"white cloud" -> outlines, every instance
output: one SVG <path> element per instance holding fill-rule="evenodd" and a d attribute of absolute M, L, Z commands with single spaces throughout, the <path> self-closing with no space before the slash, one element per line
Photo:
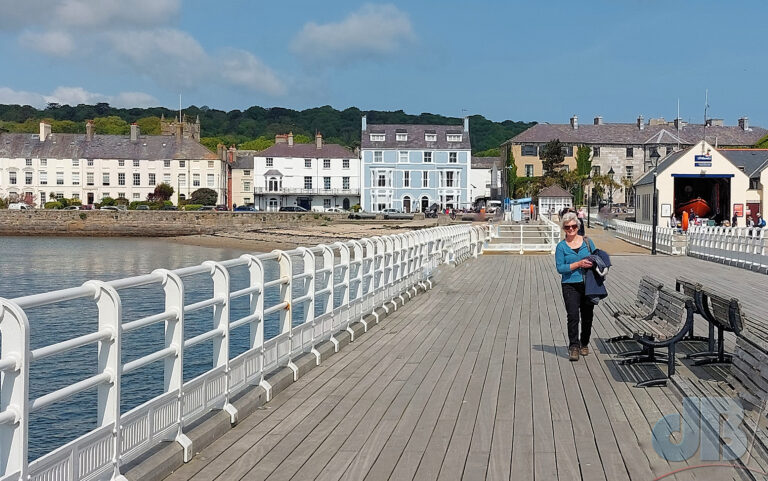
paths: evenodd
<path fill-rule="evenodd" d="M 142 108 L 158 106 L 160 103 L 154 96 L 141 92 L 123 92 L 113 97 L 109 103 L 113 106 L 119 108 Z"/>
<path fill-rule="evenodd" d="M 178 14 L 180 10 L 180 0 L 100 0 L 96 2 L 89 0 L 61 0 L 55 8 L 55 18 L 67 25 L 78 27 L 94 27 L 101 28 L 110 24 L 118 24 L 124 28 L 133 25 L 155 25 L 167 23 L 170 18 Z"/>
<path fill-rule="evenodd" d="M 81 87 L 60 86 L 49 94 L 14 90 L 7 87 L 0 87 L 0 104 L 10 104 L 29 105 L 40 108 L 44 107 L 49 103 L 57 103 L 75 106 L 81 104 L 93 105 L 100 102 L 105 102 L 115 107 L 122 108 L 140 108 L 160 105 L 158 100 L 150 94 L 139 92 L 122 92 L 112 96 L 87 91 Z"/>
<path fill-rule="evenodd" d="M 73 52 L 75 48 L 75 44 L 73 38 L 68 33 L 60 31 L 37 32 L 25 31 L 19 36 L 19 42 L 21 46 L 32 49 L 51 56 L 60 57 L 67 56 Z"/>
<path fill-rule="evenodd" d="M 37 107 L 43 107 L 46 103 L 45 98 L 42 94 L 25 91 L 19 91 L 6 87 L 0 87 L 0 104 L 8 104 L 29 105 Z"/>
<path fill-rule="evenodd" d="M 337 23 L 318 24 L 313 22 L 307 23 L 294 39 L 291 45 L 292 50 L 304 60 L 313 64 L 325 63 L 342 64 L 384 56 L 394 53 L 416 38 L 409 16 L 393 5 L 381 5 L 367 4 L 350 14 L 344 19 Z"/>
<path fill-rule="evenodd" d="M 98 93 L 89 92 L 81 87 L 71 87 L 59 86 L 51 94 L 45 97 L 47 102 L 53 103 L 64 104 L 75 106 L 81 104 L 95 104 L 101 102 L 108 102 L 108 97 Z"/>
<path fill-rule="evenodd" d="M 247 88 L 248 90 L 265 92 L 274 95 L 280 95 L 285 93 L 285 87 L 272 70 L 261 61 L 249 52 L 237 49 L 233 49 L 224 53 L 220 67 L 222 76 L 230 83 L 234 85 Z"/>

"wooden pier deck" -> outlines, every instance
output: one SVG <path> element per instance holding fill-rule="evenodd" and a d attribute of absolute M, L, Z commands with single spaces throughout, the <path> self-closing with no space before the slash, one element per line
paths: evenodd
<path fill-rule="evenodd" d="M 632 387 L 645 368 L 619 366 L 604 339 L 617 333 L 607 312 L 597 308 L 591 355 L 575 363 L 568 362 L 564 307 L 552 256 L 484 256 L 455 268 L 442 266 L 434 290 L 418 297 L 277 396 L 166 479 L 173 480 L 485 480 L 695 480 L 764 479 L 761 475 L 733 466 L 690 469 L 704 463 L 696 457 L 684 462 L 668 462 L 658 455 L 652 445 L 651 427 L 665 415 L 681 412 L 681 395 L 674 386 L 644 389 Z M 612 296 L 632 297 L 640 276 L 649 272 L 672 286 L 676 275 L 688 275 L 739 296 L 748 311 L 765 320 L 768 307 L 765 275 L 685 257 L 615 255 L 608 286 Z M 753 452 L 748 465 L 758 471 L 768 470 L 768 462 Z M 693 375 L 681 362 L 680 376 Z"/>

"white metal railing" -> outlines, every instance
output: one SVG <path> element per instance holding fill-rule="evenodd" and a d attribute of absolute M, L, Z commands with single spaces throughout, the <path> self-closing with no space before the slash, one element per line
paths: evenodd
<path fill-rule="evenodd" d="M 768 237 L 765 229 L 750 227 L 725 227 L 703 226 L 691 226 L 688 230 L 688 254 L 699 258 L 728 264 L 768 274 Z"/>
<path fill-rule="evenodd" d="M 652 249 L 652 236 L 653 230 L 651 225 L 625 221 L 614 219 L 610 219 L 610 225 L 616 230 L 616 237 L 631 243 L 648 249 Z M 673 245 L 674 236 L 678 230 L 667 227 L 656 226 L 656 232 L 657 236 L 656 243 L 657 251 L 667 254 L 685 254 L 685 252 L 675 252 Z"/>
<path fill-rule="evenodd" d="M 83 286 L 7 300 L 0 297 L 0 372 L 2 380 L 0 395 L 0 480 L 32 480 L 47 481 L 120 478 L 120 468 L 162 441 L 178 441 L 184 448 L 186 461 L 192 456 L 184 428 L 213 409 L 224 409 L 235 423 L 238 413 L 229 399 L 249 386 L 262 385 L 271 394 L 265 375 L 291 362 L 297 355 L 313 351 L 313 347 L 414 286 L 425 286 L 433 269 L 443 262 L 458 263 L 480 254 L 488 235 L 487 227 L 463 225 L 439 227 L 412 232 L 257 255 L 248 255 L 222 262 L 207 261 L 199 265 L 174 270 L 158 269 L 146 275 L 107 282 L 87 281 Z M 33 461 L 28 463 L 30 413 L 50 409 L 51 405 L 89 389 L 97 389 L 97 428 Z M 95 303 L 98 324 L 95 331 L 65 341 L 32 349 L 27 310 L 44 306 L 56 307 L 73 299 Z M 85 345 L 98 345 L 95 374 L 34 398 L 30 396 L 29 373 L 35 362 Z M 163 378 L 163 393 L 126 412 L 121 412 L 121 381 L 124 374 L 151 367 L 159 368 L 157 374 Z M 124 319 L 121 293 L 136 287 L 153 287 L 161 290 L 163 302 L 155 314 L 136 319 Z M 160 323 L 164 324 L 164 342 L 160 349 L 128 362 L 122 361 L 123 336 Z M 208 341 L 212 343 L 213 367 L 195 378 L 184 382 L 185 351 Z M 211 328 L 185 339 L 185 318 L 199 311 L 210 311 Z M 187 303 L 184 298 L 188 280 L 196 276 L 206 278 L 211 286 L 205 299 Z M 230 356 L 230 332 L 249 325 L 249 349 L 238 355 Z M 264 321 L 270 314 L 278 316 L 279 334 L 265 339 Z M 248 313 L 235 319 L 230 308 L 233 299 L 248 299 Z M 231 270 L 245 269 L 247 284 L 237 289 L 231 283 Z M 275 275 L 267 275 L 265 266 L 270 264 Z M 278 292 L 272 299 L 265 295 L 266 290 Z"/>
<path fill-rule="evenodd" d="M 548 251 L 554 253 L 557 245 L 560 239 L 560 226 L 546 218 L 541 217 L 539 223 L 527 224 L 496 224 L 490 226 L 491 230 L 490 237 L 495 239 L 494 243 L 488 246 L 488 250 L 497 250 L 525 252 Z"/>

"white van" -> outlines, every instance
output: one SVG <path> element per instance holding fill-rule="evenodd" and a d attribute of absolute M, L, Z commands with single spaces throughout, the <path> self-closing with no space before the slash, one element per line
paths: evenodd
<path fill-rule="evenodd" d="M 10 203 L 8 209 L 11 210 L 32 210 L 32 207 L 24 203 Z"/>
<path fill-rule="evenodd" d="M 486 212 L 489 213 L 494 213 L 499 209 L 500 209 L 502 204 L 501 201 L 497 200 L 488 200 L 486 204 Z"/>

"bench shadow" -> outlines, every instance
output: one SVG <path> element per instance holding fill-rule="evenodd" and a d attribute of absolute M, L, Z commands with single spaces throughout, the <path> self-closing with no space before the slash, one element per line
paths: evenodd
<path fill-rule="evenodd" d="M 634 341 L 629 340 L 627 341 L 607 342 L 607 339 L 599 338 L 595 340 L 599 347 L 601 353 L 612 357 L 604 360 L 613 380 L 617 382 L 634 384 L 648 380 L 666 377 L 666 364 L 654 364 L 648 363 L 624 365 L 620 364 L 622 358 L 616 357 L 619 353 L 641 349 L 640 345 Z M 663 354 L 663 350 L 659 350 L 659 354 Z"/>

